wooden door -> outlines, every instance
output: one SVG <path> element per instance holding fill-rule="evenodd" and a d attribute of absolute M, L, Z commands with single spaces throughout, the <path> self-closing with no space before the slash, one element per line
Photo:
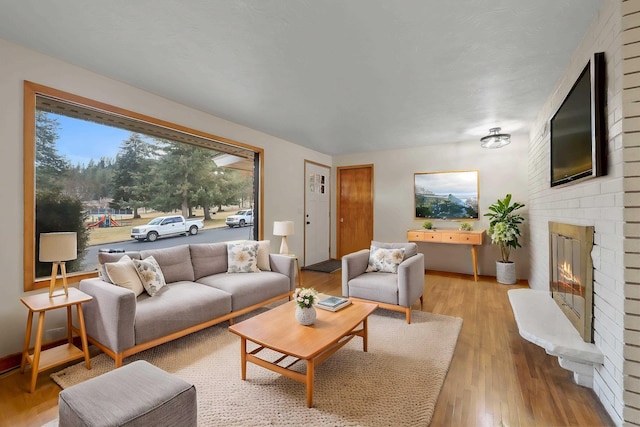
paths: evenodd
<path fill-rule="evenodd" d="M 369 248 L 373 237 L 373 165 L 358 165 L 360 166 L 341 167 L 337 168 L 337 185 L 338 189 L 337 212 L 337 226 L 338 258 L 361 249 Z"/>

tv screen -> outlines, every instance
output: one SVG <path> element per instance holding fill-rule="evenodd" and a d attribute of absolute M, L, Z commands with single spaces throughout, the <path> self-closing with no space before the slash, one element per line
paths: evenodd
<path fill-rule="evenodd" d="M 551 187 L 575 182 L 583 179 L 606 174 L 606 150 L 605 97 L 606 93 L 604 53 L 596 53 L 584 69 L 550 122 L 551 146 Z"/>

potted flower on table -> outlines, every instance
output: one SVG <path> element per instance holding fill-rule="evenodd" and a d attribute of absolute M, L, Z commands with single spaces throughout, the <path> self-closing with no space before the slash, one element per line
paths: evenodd
<path fill-rule="evenodd" d="M 299 323 L 306 326 L 313 324 L 316 317 L 316 313 L 314 305 L 318 298 L 318 293 L 312 288 L 296 288 L 293 295 L 293 298 L 296 303 L 296 318 Z"/>
<path fill-rule="evenodd" d="M 497 202 L 488 207 L 490 212 L 483 215 L 490 218 L 488 233 L 492 240 L 492 244 L 497 244 L 500 248 L 502 259 L 496 262 L 496 278 L 499 283 L 508 284 L 512 284 L 516 283 L 516 276 L 515 263 L 509 260 L 511 249 L 521 247 L 518 239 L 521 235 L 519 227 L 524 221 L 524 217 L 514 212 L 526 205 L 516 202 L 511 203 L 512 194 L 507 194 L 504 199 L 498 199 Z"/>

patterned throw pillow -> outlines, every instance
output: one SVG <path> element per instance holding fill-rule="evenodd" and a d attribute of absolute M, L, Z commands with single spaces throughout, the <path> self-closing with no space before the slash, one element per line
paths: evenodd
<path fill-rule="evenodd" d="M 118 262 L 106 263 L 104 265 L 106 273 L 112 284 L 126 288 L 134 292 L 137 297 L 139 295 L 145 291 L 132 260 L 128 255 L 123 255 Z"/>
<path fill-rule="evenodd" d="M 397 273 L 398 265 L 403 261 L 404 255 L 404 248 L 391 249 L 381 248 L 374 246 L 370 247 L 370 255 L 366 272 L 378 272 Z"/>
<path fill-rule="evenodd" d="M 135 268 L 144 288 L 150 296 L 154 296 L 160 289 L 166 285 L 166 281 L 158 263 L 152 255 L 142 260 L 133 260 Z"/>
<path fill-rule="evenodd" d="M 248 242 L 227 243 L 228 263 L 228 268 L 227 273 L 242 273 L 261 272 L 257 266 L 258 250 L 258 242 Z"/>

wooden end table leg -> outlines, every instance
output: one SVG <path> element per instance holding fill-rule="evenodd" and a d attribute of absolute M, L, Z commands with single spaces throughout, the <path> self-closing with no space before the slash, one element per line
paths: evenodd
<path fill-rule="evenodd" d="M 33 311 L 29 310 L 27 321 L 25 337 L 21 362 L 20 373 L 24 373 L 26 367 L 27 359 L 31 337 L 33 320 Z"/>
<path fill-rule="evenodd" d="M 41 352 L 42 338 L 44 327 L 44 323 L 45 311 L 40 311 L 38 318 L 38 324 L 36 334 L 36 339 L 33 358 L 30 388 L 29 390 L 32 394 L 35 389 L 37 380 L 40 357 Z"/>
<path fill-rule="evenodd" d="M 67 338 L 69 345 L 73 344 L 73 340 L 72 319 L 72 306 L 68 306 L 66 307 L 67 315 Z"/>
<path fill-rule="evenodd" d="M 85 364 L 87 369 L 91 369 L 89 352 L 87 339 L 85 325 L 82 308 L 80 302 L 77 306 L 77 313 L 79 325 L 79 331 L 82 344 L 82 349 L 84 354 Z"/>
<path fill-rule="evenodd" d="M 246 338 L 242 337 L 241 338 L 241 376 L 242 380 L 246 380 L 246 376 L 247 356 L 247 342 Z"/>
<path fill-rule="evenodd" d="M 313 359 L 308 359 L 306 369 L 306 387 L 307 407 L 311 408 L 313 405 L 313 398 L 314 376 L 314 363 Z"/>

